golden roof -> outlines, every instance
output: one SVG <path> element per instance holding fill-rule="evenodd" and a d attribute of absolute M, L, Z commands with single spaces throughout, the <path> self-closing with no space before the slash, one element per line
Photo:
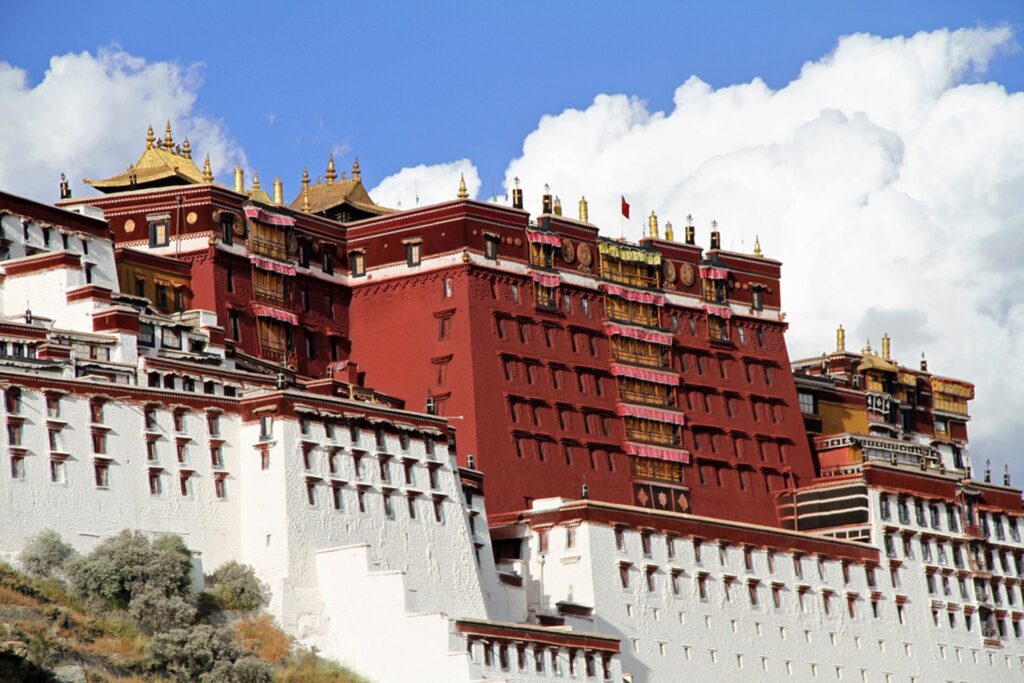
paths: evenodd
<path fill-rule="evenodd" d="M 862 359 L 857 370 L 876 370 L 888 372 L 899 372 L 899 367 L 895 364 L 867 350 L 862 356 Z"/>
<path fill-rule="evenodd" d="M 168 121 L 165 138 L 160 141 L 156 140 L 151 126 L 147 132 L 146 147 L 138 161 L 121 173 L 106 179 L 97 179 L 85 178 L 84 182 L 103 192 L 113 192 L 140 188 L 150 186 L 205 183 L 204 175 L 192 159 L 190 145 L 186 137 L 182 146 L 175 146 Z"/>
<path fill-rule="evenodd" d="M 292 209 L 305 211 L 311 213 L 323 213 L 343 204 L 347 204 L 366 212 L 379 215 L 392 212 L 392 210 L 375 204 L 359 179 L 345 179 L 326 183 L 310 184 L 307 189 L 300 193 L 290 205 Z M 308 192 L 308 205 L 305 204 L 304 192 Z"/>

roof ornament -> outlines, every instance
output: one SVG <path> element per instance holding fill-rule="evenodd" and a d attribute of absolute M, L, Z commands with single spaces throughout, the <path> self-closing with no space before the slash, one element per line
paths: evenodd
<path fill-rule="evenodd" d="M 928 362 L 923 351 L 921 354 L 920 367 L 921 372 L 928 372 Z"/>
<path fill-rule="evenodd" d="M 361 171 L 358 158 L 357 156 L 354 160 L 352 168 L 352 178 L 357 181 L 361 181 Z"/>
<path fill-rule="evenodd" d="M 185 158 L 191 159 L 191 148 L 190 143 L 187 137 L 185 137 L 181 149 L 182 153 Z"/>
<path fill-rule="evenodd" d="M 203 182 L 208 183 L 212 183 L 214 178 L 210 158 L 208 152 L 205 156 L 202 175 Z"/>
<path fill-rule="evenodd" d="M 166 125 L 164 143 L 164 147 L 169 151 L 173 150 L 174 144 L 170 120 L 168 118 Z"/>
<path fill-rule="evenodd" d="M 236 167 L 234 171 L 234 190 L 238 193 L 243 194 L 245 193 L 244 186 L 244 172 L 240 164 L 236 164 Z"/>
<path fill-rule="evenodd" d="M 151 125 L 148 128 L 146 138 L 146 148 L 149 149 L 153 148 L 155 140 L 156 140 L 154 131 Z"/>
<path fill-rule="evenodd" d="M 844 353 L 846 350 L 845 345 L 846 337 L 846 333 L 844 328 L 842 324 L 840 324 L 837 329 L 836 334 L 836 353 Z"/>
<path fill-rule="evenodd" d="M 464 174 L 460 173 L 460 178 L 459 187 L 457 195 L 457 199 L 468 199 L 469 195 L 465 181 Z"/>
<path fill-rule="evenodd" d="M 711 222 L 712 232 L 711 230 L 710 250 L 716 250 L 721 249 L 721 237 L 718 228 L 718 222 L 714 218 Z"/>
<path fill-rule="evenodd" d="M 253 177 L 252 190 L 257 191 L 261 189 L 258 171 L 253 173 Z"/>
<path fill-rule="evenodd" d="M 984 475 L 984 480 L 987 484 L 991 482 L 991 460 L 986 458 L 986 465 Z"/>
<path fill-rule="evenodd" d="M 60 183 L 59 187 L 60 191 L 60 199 L 67 199 L 72 197 L 70 186 L 65 174 L 62 172 L 60 175 Z"/>
<path fill-rule="evenodd" d="M 556 196 L 554 199 L 553 212 L 555 215 L 562 216 L 562 207 L 560 197 Z"/>
<path fill-rule="evenodd" d="M 674 233 L 672 223 L 668 220 L 665 225 L 665 239 L 668 241 L 674 241 Z"/>
<path fill-rule="evenodd" d="M 1006 487 L 1011 485 L 1010 474 L 1008 464 L 1004 464 L 1004 468 L 1003 483 Z"/>
<path fill-rule="evenodd" d="M 327 168 L 325 176 L 327 180 L 327 185 L 332 185 L 338 176 L 336 171 L 333 153 L 332 151 L 329 155 Z"/>
<path fill-rule="evenodd" d="M 580 197 L 582 198 L 579 201 L 579 220 L 583 222 L 589 222 L 589 214 L 588 203 L 584 195 Z"/>
<path fill-rule="evenodd" d="M 891 344 L 891 339 L 886 331 L 882 339 L 882 358 L 887 361 L 890 360 Z"/>
<path fill-rule="evenodd" d="M 753 255 L 757 257 L 763 257 L 761 245 L 759 239 L 759 235 L 755 234 L 755 240 L 753 252 Z"/>
<path fill-rule="evenodd" d="M 685 243 L 688 245 L 695 245 L 695 228 L 693 224 L 693 218 L 691 214 L 687 214 L 686 218 L 685 233 Z"/>
<path fill-rule="evenodd" d="M 279 206 L 284 204 L 283 193 L 283 183 L 278 175 L 275 179 L 273 186 L 273 198 L 274 204 Z"/>
<path fill-rule="evenodd" d="M 648 219 L 649 231 L 649 236 L 653 238 L 659 238 L 659 232 L 658 219 L 654 211 L 652 210 Z"/>
<path fill-rule="evenodd" d="M 865 355 L 871 355 L 872 353 L 872 349 L 870 339 L 867 339 L 866 346 L 864 350 Z"/>

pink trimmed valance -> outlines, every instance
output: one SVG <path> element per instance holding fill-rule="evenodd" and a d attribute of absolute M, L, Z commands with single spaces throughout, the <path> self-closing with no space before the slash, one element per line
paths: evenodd
<path fill-rule="evenodd" d="M 702 278 L 713 279 L 728 279 L 728 271 L 722 268 L 707 266 L 699 266 L 700 274 Z"/>
<path fill-rule="evenodd" d="M 665 448 L 631 443 L 627 443 L 627 453 L 631 455 L 684 463 L 690 462 L 690 455 L 688 451 Z"/>
<path fill-rule="evenodd" d="M 731 308 L 724 306 L 720 306 L 709 304 L 703 304 L 701 309 L 710 315 L 714 315 L 728 320 L 731 316 Z"/>
<path fill-rule="evenodd" d="M 534 281 L 542 286 L 550 288 L 558 287 L 560 283 L 560 276 L 557 274 L 548 274 L 530 270 L 529 273 Z"/>
<path fill-rule="evenodd" d="M 664 295 L 647 292 L 636 291 L 615 285 L 607 284 L 603 284 L 602 287 L 608 294 L 626 299 L 630 301 L 661 306 L 664 305 L 665 299 Z"/>
<path fill-rule="evenodd" d="M 679 385 L 679 377 L 671 373 L 645 369 L 624 365 L 612 365 L 611 370 L 611 375 L 626 377 L 649 382 L 673 386 Z"/>
<path fill-rule="evenodd" d="M 273 213 L 256 206 L 245 206 L 244 209 L 245 214 L 248 218 L 257 220 L 261 222 L 273 225 L 288 226 L 293 226 L 295 223 L 293 218 L 285 215 Z"/>
<path fill-rule="evenodd" d="M 609 334 L 622 336 L 649 342 L 660 345 L 671 346 L 673 339 L 670 334 L 664 333 L 611 323 L 606 323 L 606 328 Z"/>
<path fill-rule="evenodd" d="M 285 275 L 292 276 L 296 275 L 296 269 L 292 265 L 263 257 L 254 255 L 250 255 L 250 260 L 253 265 L 261 269 Z"/>
<path fill-rule="evenodd" d="M 253 310 L 254 314 L 261 317 L 269 318 L 295 325 L 299 323 L 298 316 L 290 312 L 262 305 L 254 305 Z"/>
<path fill-rule="evenodd" d="M 618 404 L 617 411 L 620 416 L 627 417 L 634 417 L 659 422 L 680 425 L 685 424 L 685 416 L 683 413 L 638 406 L 627 404 Z"/>
<path fill-rule="evenodd" d="M 562 241 L 558 235 L 551 233 L 527 230 L 526 232 L 527 238 L 530 243 L 538 243 L 551 245 L 555 247 L 561 247 Z"/>

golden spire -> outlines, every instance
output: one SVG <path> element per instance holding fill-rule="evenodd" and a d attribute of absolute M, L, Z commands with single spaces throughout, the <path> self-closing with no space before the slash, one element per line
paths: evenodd
<path fill-rule="evenodd" d="M 882 339 L 882 358 L 885 360 L 890 360 L 891 344 L 891 339 L 887 333 L 885 333 Z"/>
<path fill-rule="evenodd" d="M 554 202 L 553 211 L 555 215 L 562 216 L 562 207 L 560 197 L 556 196 Z"/>
<path fill-rule="evenodd" d="M 190 143 L 187 137 L 185 137 L 183 142 L 182 149 L 182 155 L 186 158 L 191 159 L 191 150 Z"/>
<path fill-rule="evenodd" d="M 274 204 L 279 205 L 283 205 L 283 184 L 279 176 L 275 178 L 273 189 L 273 196 Z"/>
<path fill-rule="evenodd" d="M 357 181 L 361 181 L 361 172 L 358 158 L 357 156 L 354 160 L 352 168 L 352 178 Z"/>
<path fill-rule="evenodd" d="M 243 194 L 245 193 L 244 186 L 244 172 L 240 164 L 237 164 L 234 173 L 234 190 L 238 193 Z"/>
<path fill-rule="evenodd" d="M 872 349 L 870 339 L 868 339 L 866 344 L 865 351 L 864 349 L 865 354 L 870 355 L 872 354 Z"/>
<path fill-rule="evenodd" d="M 308 167 L 304 167 L 303 175 L 302 176 L 301 183 L 304 187 L 304 188 L 310 184 L 310 177 L 308 171 Z"/>
<path fill-rule="evenodd" d="M 204 162 L 202 177 L 203 181 L 207 183 L 212 183 L 214 178 L 211 165 L 209 154 L 207 153 L 205 157 Z"/>
<path fill-rule="evenodd" d="M 256 191 L 261 189 L 259 177 L 258 172 L 254 172 L 253 179 L 252 190 Z"/>
<path fill-rule="evenodd" d="M 309 213 L 311 208 L 309 197 L 309 189 L 308 176 L 303 185 L 303 200 L 302 211 Z"/>
<path fill-rule="evenodd" d="M 164 142 L 164 146 L 168 151 L 172 150 L 174 145 L 170 120 L 168 118 L 166 125 Z"/>
<path fill-rule="evenodd" d="M 463 174 L 460 173 L 460 181 L 457 196 L 458 199 L 468 199 L 469 195 Z"/>
<path fill-rule="evenodd" d="M 845 331 L 841 323 L 836 332 L 836 353 L 844 353 L 846 349 L 845 348 Z"/>
<path fill-rule="evenodd" d="M 665 227 L 665 239 L 668 241 L 674 241 L 674 234 L 673 227 L 670 221 L 667 221 Z"/>
<path fill-rule="evenodd" d="M 579 201 L 579 220 L 583 222 L 589 222 L 589 216 L 588 203 L 585 196 L 581 196 L 581 198 Z"/>
<path fill-rule="evenodd" d="M 329 154 L 329 158 L 328 162 L 327 169 L 325 176 L 327 180 L 327 184 L 331 186 L 337 178 L 337 174 L 334 161 L 333 152 Z"/>
<path fill-rule="evenodd" d="M 753 255 L 757 257 L 763 257 L 760 241 L 759 243 L 759 235 L 755 235 L 755 241 L 754 246 Z"/>
<path fill-rule="evenodd" d="M 153 146 L 156 139 L 154 131 L 151 125 L 148 128 L 146 138 L 146 149 L 151 149 Z"/>
<path fill-rule="evenodd" d="M 648 219 L 649 227 L 649 236 L 653 238 L 659 238 L 658 227 L 658 220 L 656 215 L 654 211 L 652 210 Z"/>

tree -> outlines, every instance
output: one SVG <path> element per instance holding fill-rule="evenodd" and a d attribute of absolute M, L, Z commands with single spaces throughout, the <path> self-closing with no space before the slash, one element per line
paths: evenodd
<path fill-rule="evenodd" d="M 61 539 L 60 535 L 52 530 L 45 530 L 29 539 L 20 555 L 21 562 L 27 572 L 31 575 L 44 578 L 57 578 L 61 572 L 65 563 L 74 553 L 73 548 Z"/>

